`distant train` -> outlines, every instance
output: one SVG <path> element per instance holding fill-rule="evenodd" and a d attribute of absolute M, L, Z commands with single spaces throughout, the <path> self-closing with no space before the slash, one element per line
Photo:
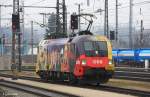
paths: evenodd
<path fill-rule="evenodd" d="M 123 66 L 130 66 L 128 65 L 133 66 L 144 67 L 145 61 L 145 60 L 150 62 L 150 49 L 115 49 L 112 51 L 113 55 L 113 59 L 116 65 Z"/>
<path fill-rule="evenodd" d="M 106 37 L 97 35 L 98 36 L 92 35 L 78 35 L 80 36 L 75 36 L 71 38 L 67 38 L 53 39 L 43 40 L 39 43 L 37 61 L 36 69 L 36 73 L 42 78 L 40 79 L 51 80 L 60 80 L 62 81 L 67 80 L 73 83 L 80 82 L 78 81 L 83 81 L 91 83 L 104 83 L 108 81 L 112 76 L 114 72 L 114 65 L 112 62 L 112 49 L 111 45 L 109 41 Z"/>

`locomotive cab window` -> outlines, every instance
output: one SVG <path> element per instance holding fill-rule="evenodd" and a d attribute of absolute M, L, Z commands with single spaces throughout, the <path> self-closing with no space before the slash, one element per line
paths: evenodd
<path fill-rule="evenodd" d="M 103 57 L 107 57 L 108 55 L 107 42 L 103 41 L 97 41 L 96 44 L 98 46 L 96 46 L 98 50 L 99 56 Z"/>
<path fill-rule="evenodd" d="M 91 42 L 84 42 L 84 47 L 86 51 L 89 50 L 93 50 L 94 48 L 93 47 L 93 43 Z"/>
<path fill-rule="evenodd" d="M 98 56 L 103 57 L 107 57 L 108 56 L 107 43 L 104 41 L 91 41 L 89 42 L 84 42 L 84 45 L 85 55 L 91 57 Z"/>
<path fill-rule="evenodd" d="M 94 42 L 90 41 L 88 42 L 84 42 L 84 48 L 85 52 L 84 50 L 86 56 L 91 57 L 97 56 L 96 55 L 94 46 Z"/>

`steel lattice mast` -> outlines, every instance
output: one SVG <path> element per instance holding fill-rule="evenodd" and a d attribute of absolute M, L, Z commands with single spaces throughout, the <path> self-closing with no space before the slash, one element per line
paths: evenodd
<path fill-rule="evenodd" d="M 56 31 L 56 37 L 61 37 L 61 36 L 65 37 L 67 34 L 67 14 L 66 9 L 65 0 L 60 0 L 62 1 L 58 0 L 57 0 L 56 9 L 56 26 L 57 24 Z"/>
<path fill-rule="evenodd" d="M 108 0 L 105 0 L 105 10 L 104 21 L 105 19 L 104 24 L 104 35 L 108 37 L 106 38 L 109 38 L 109 30 L 108 17 Z"/>
<path fill-rule="evenodd" d="M 21 36 L 20 29 L 20 25 L 19 10 L 19 0 L 13 0 L 13 8 L 12 23 L 12 56 L 11 60 L 13 68 L 14 67 L 14 65 L 16 70 L 18 66 L 19 71 L 21 71 L 21 62 L 22 64 L 21 57 L 21 38 L 20 34 Z M 18 45 L 16 45 L 16 42 L 18 42 Z"/>

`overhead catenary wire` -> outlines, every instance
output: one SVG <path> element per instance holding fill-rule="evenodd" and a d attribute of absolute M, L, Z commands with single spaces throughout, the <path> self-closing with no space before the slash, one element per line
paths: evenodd
<path fill-rule="evenodd" d="M 43 0 L 36 2 L 29 5 L 35 5 L 45 1 L 47 0 Z"/>
<path fill-rule="evenodd" d="M 32 6 L 28 5 L 30 6 L 26 5 L 28 6 L 24 6 L 22 7 L 29 8 L 48 8 L 46 9 L 52 8 L 56 9 L 56 7 L 43 6 Z M 0 5 L 2 7 L 13 7 L 13 5 Z"/>
<path fill-rule="evenodd" d="M 137 6 L 144 5 L 145 4 L 149 4 L 150 2 L 149 0 L 145 0 L 147 1 L 137 2 L 136 2 L 132 5 Z M 123 6 L 119 6 L 119 8 L 117 9 L 128 8 L 129 6 L 130 5 L 125 5 Z M 116 10 L 114 9 L 109 9 L 109 14 L 114 12 L 110 11 L 112 10 Z M 46 0 L 40 0 L 42 1 L 39 0 L 38 2 L 44 2 Z M 103 1 L 105 0 L 101 0 Z M 36 1 L 35 3 L 37 3 Z M 5 0 L 3 0 L 3 1 L 4 1 Z M 33 2 L 33 4 L 34 4 L 34 3 Z M 37 7 L 38 7 L 38 6 L 37 5 Z M 93 11 L 93 13 L 94 13 L 94 12 Z M 2 16 L 3 16 L 3 15 L 2 14 Z"/>
<path fill-rule="evenodd" d="M 142 1 L 144 2 L 139 2 L 133 3 L 133 6 L 138 6 L 148 4 L 150 4 L 150 1 Z M 125 6 L 118 6 L 118 10 L 119 9 L 129 8 L 131 6 L 127 5 L 123 5 Z M 107 9 L 110 11 L 115 10 L 115 8 L 111 9 Z M 95 13 L 94 11 L 93 13 Z"/>
<path fill-rule="evenodd" d="M 27 5 L 29 6 L 25 6 L 23 7 L 30 8 L 57 8 L 55 7 L 42 6 L 33 6 Z M 150 3 L 150 1 L 141 1 L 143 2 L 138 2 L 133 4 L 134 6 L 138 6 L 148 4 Z M 119 9 L 128 8 L 129 6 L 130 5 L 126 5 L 124 6 L 117 8 Z M 1 4 L 2 7 L 12 7 L 12 5 L 3 5 Z M 38 3 L 46 1 L 47 0 L 42 0 L 38 2 L 35 3 Z M 113 9 L 109 9 L 109 11 L 115 10 L 115 8 Z M 94 13 L 96 12 L 92 12 L 90 13 Z M 33 4 L 34 4 L 34 3 L 33 2 Z"/>
<path fill-rule="evenodd" d="M 3 4 L 9 3 L 8 2 L 9 0 L 5 0 L 1 2 L 0 3 Z"/>

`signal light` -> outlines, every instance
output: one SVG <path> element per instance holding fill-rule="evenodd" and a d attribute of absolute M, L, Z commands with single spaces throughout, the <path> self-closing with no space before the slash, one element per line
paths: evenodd
<path fill-rule="evenodd" d="M 3 46 L 5 43 L 5 34 L 3 34 L 3 39 L 2 37 L 3 41 Z"/>
<path fill-rule="evenodd" d="M 115 31 L 110 31 L 110 40 L 115 40 Z"/>
<path fill-rule="evenodd" d="M 19 14 L 12 14 L 12 30 L 15 31 L 20 31 L 20 19 Z"/>
<path fill-rule="evenodd" d="M 78 29 L 78 15 L 71 15 L 71 29 Z"/>

